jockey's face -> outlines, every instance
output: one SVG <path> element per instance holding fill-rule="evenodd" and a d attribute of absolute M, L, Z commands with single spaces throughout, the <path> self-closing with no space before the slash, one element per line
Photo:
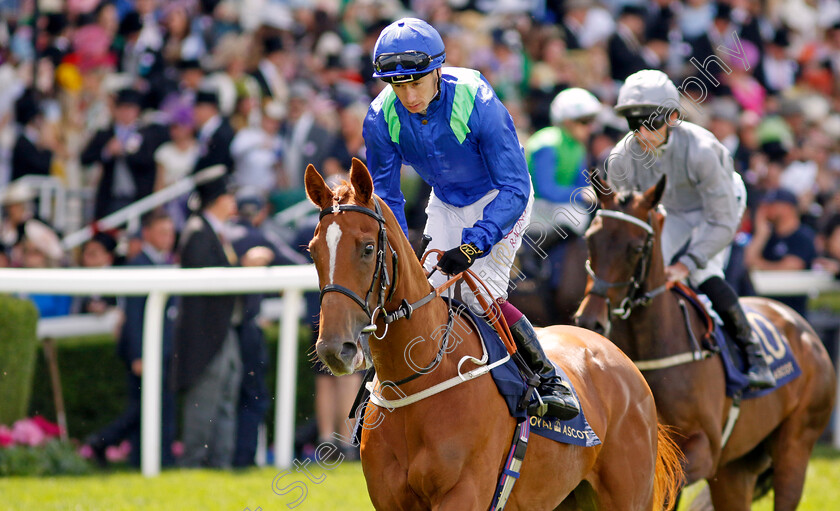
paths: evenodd
<path fill-rule="evenodd" d="M 675 125 L 678 121 L 678 112 L 672 112 L 668 115 L 661 114 L 659 115 L 652 114 L 646 117 L 632 119 L 628 117 L 628 124 L 633 132 L 638 143 L 647 150 L 652 150 L 664 144 L 667 140 L 669 127 Z"/>
<path fill-rule="evenodd" d="M 410 113 L 416 113 L 425 114 L 427 107 L 436 96 L 439 76 L 439 70 L 428 74 L 419 79 L 412 82 L 399 84 L 392 84 L 393 89 L 401 103 Z"/>

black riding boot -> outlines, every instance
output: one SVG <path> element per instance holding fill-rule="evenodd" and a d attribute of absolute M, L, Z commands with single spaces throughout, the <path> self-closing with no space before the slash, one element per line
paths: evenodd
<path fill-rule="evenodd" d="M 735 304 L 724 312 L 729 317 L 723 321 L 732 324 L 735 331 L 735 340 L 742 352 L 746 355 L 749 368 L 747 374 L 750 385 L 757 388 L 771 388 L 776 385 L 776 381 L 765 359 L 759 341 L 752 334 L 752 329 L 740 304 Z"/>
<path fill-rule="evenodd" d="M 707 295 L 711 301 L 714 308 L 720 315 L 725 327 L 747 359 L 748 369 L 747 375 L 750 385 L 757 388 L 770 388 L 776 386 L 776 381 L 764 357 L 763 352 L 758 340 L 752 336 L 752 329 L 733 289 L 721 277 L 711 277 L 699 286 L 700 291 Z"/>
<path fill-rule="evenodd" d="M 537 390 L 542 400 L 548 406 L 545 414 L 563 420 L 569 420 L 577 416 L 580 412 L 580 407 L 569 386 L 558 375 L 542 349 L 533 327 L 525 316 L 509 327 L 518 350 L 529 367 L 540 377 L 541 383 Z M 532 407 L 527 411 L 533 415 L 541 415 L 536 407 Z"/>

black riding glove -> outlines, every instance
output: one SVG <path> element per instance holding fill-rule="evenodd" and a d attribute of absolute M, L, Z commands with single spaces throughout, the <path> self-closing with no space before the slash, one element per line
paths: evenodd
<path fill-rule="evenodd" d="M 437 267 L 444 273 L 451 275 L 456 275 L 468 269 L 484 252 L 480 250 L 473 244 L 467 243 L 449 250 L 444 253 L 438 262 Z"/>

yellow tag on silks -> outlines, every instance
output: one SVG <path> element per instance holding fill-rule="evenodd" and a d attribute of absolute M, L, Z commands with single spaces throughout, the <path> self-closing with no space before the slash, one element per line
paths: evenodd
<path fill-rule="evenodd" d="M 474 244 L 471 243 L 467 244 L 462 244 L 460 247 L 460 251 L 466 256 L 469 263 L 472 263 L 474 258 L 483 254 L 483 251 L 479 250 Z"/>

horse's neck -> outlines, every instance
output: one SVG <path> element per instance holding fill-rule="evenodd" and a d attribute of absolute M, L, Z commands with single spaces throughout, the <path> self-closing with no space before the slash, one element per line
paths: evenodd
<path fill-rule="evenodd" d="M 632 360 L 648 360 L 672 355 L 686 348 L 680 343 L 675 341 L 685 336 L 685 321 L 676 296 L 669 289 L 653 298 L 647 306 L 637 306 L 626 320 L 619 320 L 614 323 L 611 335 Z M 664 269 L 659 261 L 654 261 L 652 270 L 647 282 L 646 289 L 650 291 L 666 283 Z M 656 245 L 653 250 L 659 250 Z"/>
<path fill-rule="evenodd" d="M 439 348 L 438 331 L 446 325 L 449 316 L 447 306 L 443 300 L 435 298 L 428 303 L 412 311 L 410 318 L 404 318 L 391 323 L 384 338 L 380 340 L 371 337 L 370 343 L 371 352 L 379 381 L 396 382 L 415 374 L 418 368 L 424 368 L 434 360 Z M 414 303 L 426 296 L 431 290 L 423 269 L 416 261 L 415 256 L 406 250 L 407 242 L 400 249 L 405 255 L 400 255 L 400 260 L 407 263 L 400 266 L 397 282 L 398 286 L 392 298 L 385 308 L 387 312 L 392 312 L 404 301 Z"/>
<path fill-rule="evenodd" d="M 381 340 L 371 341 L 371 351 L 379 380 L 396 382 L 411 376 L 431 363 L 437 354 L 439 346 L 439 336 L 437 332 L 446 325 L 448 317 L 446 307 L 438 298 L 412 312 L 411 318 L 399 320 L 391 324 L 386 336 Z"/>

